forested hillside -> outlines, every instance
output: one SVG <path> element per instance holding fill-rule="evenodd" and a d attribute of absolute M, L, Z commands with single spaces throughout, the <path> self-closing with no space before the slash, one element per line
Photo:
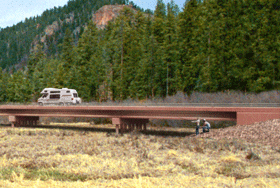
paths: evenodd
<path fill-rule="evenodd" d="M 84 27 L 89 21 L 94 13 L 99 9 L 105 5 L 114 4 L 128 4 L 128 0 L 71 0 L 63 7 L 55 7 L 52 9 L 47 10 L 40 16 L 28 18 L 14 26 L 1 29 L 0 34 L 0 65 L 3 69 L 12 67 L 14 65 L 20 63 L 25 63 L 30 53 L 38 43 L 43 43 L 46 56 L 54 55 L 60 52 L 59 46 L 62 42 L 67 28 L 69 28 L 73 34 L 76 42 L 77 42 L 84 29 Z"/>
<path fill-rule="evenodd" d="M 213 92 L 228 90 L 236 90 L 248 92 L 259 92 L 268 90 L 279 89 L 280 79 L 280 24 L 279 15 L 280 3 L 275 0 L 240 1 L 236 0 L 208 0 L 202 1 L 194 0 L 186 1 L 184 9 L 180 11 L 177 5 L 173 3 L 164 4 L 162 0 L 158 0 L 156 8 L 152 15 L 149 10 L 145 12 L 139 8 L 135 11 L 129 7 L 125 7 L 117 18 L 113 20 L 103 29 L 98 29 L 92 19 L 92 13 L 106 4 L 129 4 L 120 0 L 108 1 L 74 0 L 69 2 L 67 6 L 61 8 L 48 10 L 40 17 L 27 19 L 13 27 L 0 30 L 1 45 L 0 56 L 1 67 L 7 70 L 1 70 L 0 79 L 0 101 L 5 102 L 24 102 L 36 99 L 43 88 L 48 87 L 64 87 L 77 89 L 81 97 L 86 101 L 97 101 L 133 99 L 143 99 L 173 95 L 180 91 L 189 94 L 194 91 Z M 21 61 L 26 62 L 27 68 L 7 71 L 9 67 Z M 20 37 L 19 33 L 29 34 L 24 38 Z M 50 35 L 46 33 L 55 31 L 54 35 Z M 59 29 L 50 29 L 54 27 Z"/>

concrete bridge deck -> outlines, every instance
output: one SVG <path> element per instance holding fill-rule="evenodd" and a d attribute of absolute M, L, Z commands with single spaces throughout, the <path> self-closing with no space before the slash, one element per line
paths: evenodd
<path fill-rule="evenodd" d="M 194 120 L 197 118 L 204 118 L 208 120 L 235 121 L 240 125 L 250 124 L 256 122 L 265 121 L 271 119 L 280 119 L 280 107 L 205 107 L 161 106 L 47 106 L 25 105 L 0 105 L 0 116 L 9 116 L 9 120 L 13 126 L 22 126 L 26 124 L 36 124 L 40 117 L 91 117 L 112 118 L 112 122 L 116 125 L 116 129 L 125 130 L 133 129 L 134 126 L 140 129 L 145 129 L 149 119 L 166 119 L 189 120 Z"/>

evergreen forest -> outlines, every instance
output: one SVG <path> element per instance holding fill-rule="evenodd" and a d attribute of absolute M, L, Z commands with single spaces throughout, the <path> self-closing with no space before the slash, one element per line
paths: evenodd
<path fill-rule="evenodd" d="M 27 102 L 36 101 L 43 89 L 48 87 L 55 88 L 69 88 L 76 89 L 83 101 L 120 101 L 128 99 L 134 99 L 141 100 L 175 95 L 178 91 L 189 95 L 195 91 L 208 93 L 230 90 L 246 92 L 259 92 L 280 89 L 280 2 L 276 0 L 187 0 L 182 10 L 172 1 L 166 4 L 162 0 L 158 0 L 154 11 L 143 9 L 126 0 L 70 0 L 66 6 L 47 10 L 40 16 L 29 18 L 11 27 L 0 29 L 0 102 Z M 103 29 L 99 29 L 92 20 L 92 14 L 106 4 L 131 4 L 122 10 L 119 16 L 113 20 Z M 53 35 L 45 35 L 45 28 L 55 22 L 58 28 Z"/>

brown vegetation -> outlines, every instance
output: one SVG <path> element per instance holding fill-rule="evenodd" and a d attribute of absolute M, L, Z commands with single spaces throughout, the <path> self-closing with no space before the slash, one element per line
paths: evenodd
<path fill-rule="evenodd" d="M 280 144 L 280 119 L 274 119 L 276 120 L 272 120 L 264 122 L 255 123 L 251 125 L 239 125 L 226 128 L 222 129 L 211 130 L 210 133 L 208 133 L 200 135 L 200 137 L 209 138 L 213 138 L 219 140 L 224 138 L 231 139 L 241 139 L 248 142 L 253 143 L 259 143 L 275 147 L 280 147 L 279 142 Z"/>
<path fill-rule="evenodd" d="M 7 187 L 23 187 L 28 186 L 43 187 L 159 187 L 274 187 L 280 184 L 279 163 L 280 150 L 270 146 L 270 142 L 257 142 L 253 139 L 247 139 L 253 133 L 245 130 L 239 126 L 235 126 L 218 130 L 213 130 L 196 138 L 193 133 L 185 137 L 178 134 L 166 136 L 143 134 L 135 132 L 122 135 L 117 135 L 111 132 L 99 132 L 80 130 L 63 130 L 64 125 L 60 125 L 60 129 L 47 129 L 39 128 L 35 129 L 25 128 L 13 129 L 4 127 L 0 129 L 0 186 Z M 266 133 L 268 137 L 273 136 L 275 130 L 279 130 L 280 124 L 279 119 L 266 122 L 252 125 L 252 127 L 267 126 L 268 132 L 262 129 L 254 134 L 259 139 L 262 134 Z M 168 131 L 178 132 L 183 131 L 195 131 L 191 129 L 176 129 L 168 128 Z M 81 126 L 100 127 L 93 125 L 85 124 Z M 158 132 L 165 130 L 166 128 L 158 128 Z M 270 130 L 273 123 L 274 129 Z M 274 141 L 279 144 L 279 139 Z M 249 126 L 244 129 L 249 130 Z M 233 134 L 241 132 L 243 134 Z"/>

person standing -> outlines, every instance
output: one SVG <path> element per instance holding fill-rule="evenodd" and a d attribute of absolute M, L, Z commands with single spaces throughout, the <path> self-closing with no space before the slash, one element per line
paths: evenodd
<path fill-rule="evenodd" d="M 200 119 L 199 117 L 196 121 L 192 121 L 192 122 L 197 123 L 196 130 L 196 135 L 200 134 L 199 133 L 200 123 Z"/>
<path fill-rule="evenodd" d="M 203 134 L 205 132 L 209 132 L 209 131 L 211 127 L 210 123 L 208 122 L 204 119 L 203 120 Z"/>

